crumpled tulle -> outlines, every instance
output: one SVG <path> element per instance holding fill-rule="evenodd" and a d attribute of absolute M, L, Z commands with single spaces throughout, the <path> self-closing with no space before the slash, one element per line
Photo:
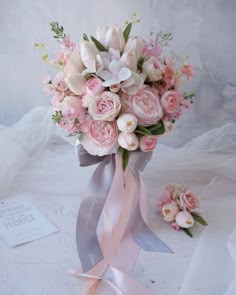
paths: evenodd
<path fill-rule="evenodd" d="M 195 251 L 180 292 L 181 295 L 198 294 L 200 289 L 203 294 L 231 295 L 236 294 L 236 286 L 234 272 L 234 267 L 236 263 L 236 151 L 236 124 L 229 123 L 221 127 L 210 131 L 192 140 L 182 147 L 177 149 L 160 144 L 154 153 L 153 158 L 144 172 L 144 177 L 150 196 L 156 197 L 166 184 L 174 182 L 187 185 L 202 198 L 203 215 L 208 219 L 209 225 L 202 233 Z M 51 109 L 47 107 L 37 107 L 24 117 L 16 124 L 10 128 L 0 126 L 0 185 L 1 189 L 0 197 L 5 197 L 10 189 L 14 188 L 15 192 L 30 191 L 50 192 L 64 194 L 75 194 L 79 189 L 83 189 L 88 181 L 88 177 L 94 169 L 94 167 L 85 168 L 79 177 L 80 180 L 78 184 L 78 169 L 72 146 L 68 148 L 68 142 L 74 145 L 75 137 L 67 137 L 50 121 Z M 41 160 L 41 151 L 46 148 L 49 161 L 45 162 Z M 59 177 L 57 185 L 47 180 L 51 178 Z M 66 171 L 71 171 L 66 183 L 60 180 L 66 178 Z M 67 154 L 58 160 L 58 155 Z M 50 169 L 56 165 L 56 171 Z"/>

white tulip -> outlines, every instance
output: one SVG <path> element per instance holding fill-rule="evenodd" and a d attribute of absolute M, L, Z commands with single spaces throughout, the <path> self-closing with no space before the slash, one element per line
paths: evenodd
<path fill-rule="evenodd" d="M 137 149 L 139 144 L 137 136 L 133 133 L 127 133 L 121 132 L 118 137 L 118 142 L 121 147 L 130 151 L 136 150 Z"/>
<path fill-rule="evenodd" d="M 96 31 L 96 34 L 97 40 L 103 44 L 105 44 L 105 40 L 107 32 L 109 28 L 108 27 L 103 25 L 104 26 L 99 26 Z"/>
<path fill-rule="evenodd" d="M 138 121 L 136 117 L 133 115 L 128 113 L 120 116 L 117 121 L 117 125 L 119 130 L 125 133 L 132 133 L 136 129 Z"/>
<path fill-rule="evenodd" d="M 85 67 L 83 63 L 79 52 L 76 51 L 71 54 L 71 55 L 68 59 L 66 65 L 64 69 L 65 74 L 68 75 L 80 73 L 85 69 Z"/>
<path fill-rule="evenodd" d="M 138 61 L 134 51 L 129 51 L 125 53 L 124 53 L 121 58 L 121 59 L 124 63 L 131 71 L 136 72 L 137 70 L 137 61 Z"/>
<path fill-rule="evenodd" d="M 162 214 L 165 221 L 170 222 L 174 221 L 175 219 L 176 214 L 179 212 L 179 208 L 177 204 L 173 203 L 169 203 L 171 202 L 164 204 L 161 209 L 162 210 Z"/>
<path fill-rule="evenodd" d="M 105 39 L 105 46 L 107 47 L 111 47 L 111 48 L 119 50 L 121 52 L 123 51 L 125 44 L 125 40 L 121 28 L 116 25 L 112 25 L 108 30 Z"/>
<path fill-rule="evenodd" d="M 130 37 L 127 42 L 124 49 L 124 53 L 131 51 L 134 51 L 136 57 L 138 61 L 141 56 L 142 56 L 143 52 L 144 44 L 142 39 L 138 37 Z"/>
<path fill-rule="evenodd" d="M 83 75 L 81 74 L 73 74 L 71 75 L 67 75 L 69 76 L 65 77 L 65 82 L 68 86 L 70 90 L 74 93 L 78 95 L 82 95 L 84 91 L 84 87 L 87 81 Z"/>
<path fill-rule="evenodd" d="M 194 220 L 191 214 L 187 211 L 181 211 L 176 215 L 175 220 L 178 225 L 183 228 L 189 228 L 193 226 L 194 222 Z"/>
<path fill-rule="evenodd" d="M 89 72 L 96 72 L 96 57 L 98 53 L 98 50 L 93 42 L 91 42 L 83 40 L 80 44 L 81 58 L 84 65 L 85 65 Z"/>

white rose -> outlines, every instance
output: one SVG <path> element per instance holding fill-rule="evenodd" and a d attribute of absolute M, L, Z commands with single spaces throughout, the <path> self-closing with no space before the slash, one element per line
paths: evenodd
<path fill-rule="evenodd" d="M 178 225 L 183 228 L 189 228 L 193 226 L 194 222 L 194 220 L 191 214 L 187 211 L 181 211 L 176 215 L 175 220 Z"/>
<path fill-rule="evenodd" d="M 168 202 L 170 203 L 167 203 L 163 205 L 161 210 L 162 212 L 163 217 L 165 221 L 170 222 L 174 221 L 175 219 L 176 214 L 179 212 L 179 208 L 177 204 L 172 203 Z"/>
<path fill-rule="evenodd" d="M 137 37 L 130 37 L 127 42 L 124 49 L 124 53 L 131 51 L 134 51 L 136 57 L 138 61 L 140 57 L 141 57 L 143 53 L 143 49 L 144 45 L 143 44 L 143 40 L 141 38 Z"/>
<path fill-rule="evenodd" d="M 116 25 L 112 25 L 108 30 L 106 34 L 105 41 L 105 46 L 109 48 L 110 47 L 114 49 L 116 49 L 120 51 L 121 52 L 123 51 L 125 44 L 125 40 L 121 28 Z"/>
<path fill-rule="evenodd" d="M 118 137 L 118 142 L 121 147 L 130 151 L 136 150 L 138 148 L 139 144 L 139 142 L 137 136 L 133 133 L 127 133 L 121 132 Z"/>
<path fill-rule="evenodd" d="M 119 130 L 125 133 L 132 133 L 136 129 L 138 121 L 136 117 L 133 115 L 128 113 L 120 116 L 117 121 L 117 125 Z"/>
<path fill-rule="evenodd" d="M 162 72 L 160 68 L 160 64 L 157 58 L 155 57 L 151 57 L 146 61 L 144 62 L 143 67 L 143 73 L 149 77 L 150 81 L 155 82 L 153 81 L 158 81 L 162 79 Z"/>

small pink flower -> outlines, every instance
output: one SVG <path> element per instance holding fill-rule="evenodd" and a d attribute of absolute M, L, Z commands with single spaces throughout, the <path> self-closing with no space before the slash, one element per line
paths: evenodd
<path fill-rule="evenodd" d="M 89 120 L 88 123 L 87 128 L 87 132 L 83 137 L 81 143 L 83 146 L 90 154 L 95 155 L 102 156 L 114 152 L 112 151 L 118 147 L 117 143 L 118 135 L 118 129 L 116 123 L 117 122 L 108 122 L 97 120 Z"/>
<path fill-rule="evenodd" d="M 86 84 L 85 87 L 87 94 L 94 96 L 100 95 L 104 90 L 105 88 L 106 87 L 102 86 L 102 82 L 103 82 L 101 79 L 94 77 L 90 79 L 89 79 Z"/>
<path fill-rule="evenodd" d="M 174 91 L 168 91 L 164 93 L 161 98 L 161 104 L 165 112 L 170 113 L 170 114 L 175 112 L 178 108 L 180 103 L 180 96 L 178 92 Z"/>
<path fill-rule="evenodd" d="M 61 72 L 59 72 L 55 77 L 53 80 L 53 85 L 55 86 L 56 90 L 60 91 L 62 92 L 67 90 L 68 88 L 68 87 L 64 80 L 64 74 Z"/>
<path fill-rule="evenodd" d="M 121 100 L 122 102 L 122 108 L 126 110 L 126 112 L 132 113 L 138 120 L 139 124 L 146 126 L 151 125 L 156 123 L 162 118 L 163 112 L 162 108 L 160 104 L 159 99 L 157 92 L 154 88 L 148 87 L 143 87 L 143 88 L 133 95 L 122 94 Z"/>
<path fill-rule="evenodd" d="M 187 76 L 188 80 L 189 79 L 193 76 L 194 73 L 192 67 L 188 64 L 184 64 L 181 68 L 181 73 Z"/>
<path fill-rule="evenodd" d="M 50 95 L 54 93 L 55 91 L 55 87 L 51 84 L 45 84 L 43 88 L 45 93 L 48 95 Z"/>
<path fill-rule="evenodd" d="M 181 230 L 180 229 L 180 227 L 176 222 L 172 222 L 171 226 L 172 228 L 173 229 L 177 231 Z"/>
<path fill-rule="evenodd" d="M 195 211 L 200 208 L 198 207 L 200 206 L 199 199 L 191 192 L 187 190 L 181 192 L 179 196 L 179 202 L 182 210 L 187 210 L 191 212 Z"/>
<path fill-rule="evenodd" d="M 144 44 L 144 52 L 145 54 L 150 56 L 159 57 L 161 55 L 162 51 L 162 46 L 161 48 L 160 44 L 156 43 L 156 40 L 152 39 L 150 40 L 148 41 L 150 42 L 145 41 Z"/>
<path fill-rule="evenodd" d="M 139 145 L 140 149 L 144 152 L 146 152 L 153 151 L 155 148 L 157 144 L 157 136 L 147 135 L 140 137 Z"/>

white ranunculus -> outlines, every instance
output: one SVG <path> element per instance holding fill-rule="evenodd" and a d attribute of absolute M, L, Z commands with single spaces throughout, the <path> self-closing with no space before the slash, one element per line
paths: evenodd
<path fill-rule="evenodd" d="M 112 25 L 108 30 L 106 34 L 105 41 L 105 46 L 109 48 L 110 47 L 114 49 L 116 49 L 120 51 L 121 52 L 123 51 L 125 44 L 125 40 L 121 28 L 116 25 Z"/>
<path fill-rule="evenodd" d="M 124 53 L 131 51 L 134 51 L 136 57 L 138 61 L 141 56 L 142 56 L 143 52 L 144 44 L 142 39 L 138 37 L 129 37 L 129 38 L 126 44 L 124 49 Z"/>
<path fill-rule="evenodd" d="M 169 203 L 171 202 L 164 204 L 161 209 L 163 217 L 165 221 L 170 222 L 174 221 L 175 219 L 176 214 L 179 212 L 179 208 L 177 204 L 173 203 Z"/>
<path fill-rule="evenodd" d="M 194 222 L 194 220 L 192 216 L 189 211 L 181 211 L 176 215 L 175 220 L 178 225 L 183 228 L 189 228 L 193 226 Z"/>
<path fill-rule="evenodd" d="M 68 86 L 71 91 L 76 94 L 79 95 L 83 94 L 84 90 L 84 87 L 87 81 L 83 75 L 81 74 L 72 74 L 65 77 L 65 82 Z"/>
<path fill-rule="evenodd" d="M 137 136 L 133 133 L 127 133 L 121 132 L 118 137 L 118 144 L 123 148 L 127 150 L 132 151 L 137 149 L 139 145 L 139 142 Z"/>
<path fill-rule="evenodd" d="M 98 50 L 93 42 L 88 42 L 90 41 L 82 40 L 80 44 L 81 58 L 83 63 L 86 67 L 87 68 L 86 72 L 90 72 L 91 73 L 96 72 L 96 57 L 98 53 Z"/>
<path fill-rule="evenodd" d="M 66 75 L 76 74 L 78 73 L 82 73 L 82 72 L 85 68 L 84 64 L 83 63 L 79 52 L 77 51 L 76 51 L 72 53 L 68 59 L 66 64 L 64 68 L 64 71 Z"/>
<path fill-rule="evenodd" d="M 119 130 L 125 133 L 133 133 L 137 126 L 138 121 L 137 119 L 134 115 L 127 113 L 128 114 L 123 114 L 119 117 L 117 121 L 117 125 Z"/>

